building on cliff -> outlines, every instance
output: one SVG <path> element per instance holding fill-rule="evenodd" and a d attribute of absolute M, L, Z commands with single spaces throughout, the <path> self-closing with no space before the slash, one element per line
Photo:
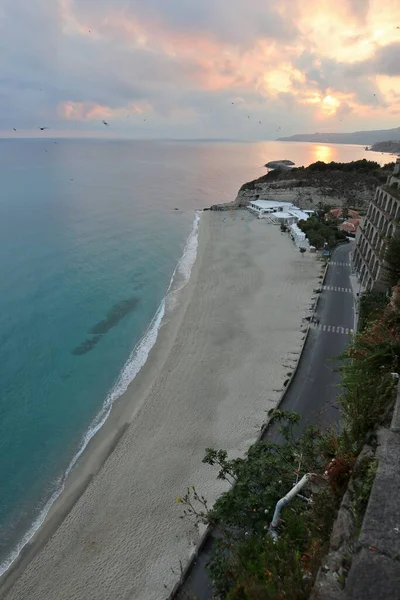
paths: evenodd
<path fill-rule="evenodd" d="M 386 184 L 377 188 L 373 199 L 369 205 L 366 217 L 358 229 L 356 237 L 356 245 L 353 255 L 353 264 L 359 279 L 362 291 L 380 291 L 386 289 L 385 279 L 384 256 L 387 242 L 393 235 L 400 222 L 400 156 L 396 161 L 393 175 L 388 177 Z"/>

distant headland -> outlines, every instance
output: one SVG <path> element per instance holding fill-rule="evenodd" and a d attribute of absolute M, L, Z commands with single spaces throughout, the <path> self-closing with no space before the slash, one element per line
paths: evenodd
<path fill-rule="evenodd" d="M 276 141 L 290 141 L 322 143 L 358 144 L 363 145 L 373 145 L 379 142 L 387 142 L 387 140 L 397 140 L 400 145 L 400 127 L 391 129 L 383 130 L 360 131 L 345 133 L 324 133 L 302 134 L 298 134 L 288 137 L 281 137 Z"/>

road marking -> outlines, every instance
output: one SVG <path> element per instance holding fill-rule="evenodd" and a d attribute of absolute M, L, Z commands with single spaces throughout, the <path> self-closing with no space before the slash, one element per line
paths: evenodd
<path fill-rule="evenodd" d="M 322 290 L 335 292 L 348 293 L 352 293 L 352 289 L 350 288 L 344 288 L 336 286 L 332 286 L 324 285 L 323 287 L 322 285 Z"/>
<path fill-rule="evenodd" d="M 351 264 L 347 262 L 343 262 L 329 261 L 327 265 L 338 266 L 350 267 L 351 265 Z"/>
<path fill-rule="evenodd" d="M 316 329 L 329 333 L 335 333 L 343 335 L 352 335 L 353 333 L 353 329 L 351 328 L 346 328 L 342 326 L 330 325 L 323 324 L 317 323 L 311 323 L 311 326 Z"/>

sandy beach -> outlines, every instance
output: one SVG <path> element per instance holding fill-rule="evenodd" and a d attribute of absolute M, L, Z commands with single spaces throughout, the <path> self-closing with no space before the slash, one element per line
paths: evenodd
<path fill-rule="evenodd" d="M 67 482 L 66 489 L 54 505 L 45 523 L 0 583 L 0 597 L 9 600 L 107 600 L 111 599 L 163 600 L 179 578 L 179 564 L 187 561 L 199 537 L 191 522 L 179 518 L 182 510 L 175 500 L 192 484 L 212 502 L 222 490 L 215 471 L 202 463 L 206 447 L 223 448 L 234 454 L 242 454 L 257 437 L 269 409 L 275 406 L 296 357 L 302 345 L 301 319 L 306 316 L 321 267 L 312 254 L 302 254 L 279 229 L 244 212 L 203 212 L 200 223 L 198 253 L 189 283 L 180 293 L 175 308 L 167 313 L 156 343 L 145 366 L 115 406 L 106 424 L 93 440 Z"/>

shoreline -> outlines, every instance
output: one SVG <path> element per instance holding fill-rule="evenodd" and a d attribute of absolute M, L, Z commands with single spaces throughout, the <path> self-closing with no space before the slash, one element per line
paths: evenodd
<path fill-rule="evenodd" d="M 135 556 L 132 564 L 136 571 L 129 579 L 129 589 L 136 585 L 136 598 L 157 598 L 162 582 L 172 584 L 170 568 L 181 560 L 187 560 L 198 535 L 185 525 L 180 528 L 164 517 L 165 510 L 171 511 L 172 519 L 177 511 L 171 504 L 187 485 L 198 482 L 208 485 L 212 498 L 217 497 L 223 488 L 215 481 L 215 474 L 201 466 L 201 456 L 209 442 L 227 444 L 232 452 L 242 453 L 257 436 L 254 421 L 261 427 L 263 414 L 277 399 L 268 400 L 259 392 L 265 387 L 273 397 L 275 385 L 283 384 L 284 369 L 277 367 L 273 377 L 260 376 L 251 364 L 242 365 L 239 348 L 231 348 L 231 340 L 252 350 L 250 340 L 256 337 L 258 352 L 264 345 L 257 332 L 258 324 L 246 305 L 240 304 L 239 297 L 249 303 L 256 297 L 255 308 L 260 311 L 265 304 L 265 293 L 273 296 L 274 290 L 268 290 L 268 280 L 261 283 L 264 257 L 252 260 L 252 243 L 263 253 L 263 234 L 286 253 L 278 270 L 287 272 L 294 281 L 288 283 L 282 278 L 282 291 L 294 284 L 296 268 L 307 272 L 308 281 L 300 281 L 302 299 L 293 305 L 296 314 L 283 315 L 282 331 L 275 341 L 278 351 L 272 362 L 296 349 L 301 340 L 300 325 L 319 273 L 314 257 L 301 258 L 287 238 L 283 239 L 277 229 L 255 220 L 246 213 L 241 223 L 226 213 L 205 212 L 200 221 L 197 256 L 188 283 L 179 293 L 177 305 L 164 316 L 157 341 L 150 351 L 147 361 L 126 391 L 115 403 L 105 424 L 92 439 L 68 478 L 64 490 L 52 507 L 44 523 L 0 580 L 0 598 L 11 591 L 10 598 L 49 598 L 51 582 L 38 585 L 37 572 L 46 583 L 46 571 L 55 586 L 54 563 L 63 572 L 74 572 L 81 585 L 89 586 L 86 573 L 78 575 L 78 563 L 74 563 L 73 546 L 92 574 L 119 553 L 121 561 L 130 562 L 125 542 Z M 149 500 L 163 511 L 156 523 L 143 504 L 143 518 L 154 535 L 161 529 L 162 540 L 169 545 L 165 553 L 153 549 L 139 518 L 127 542 L 124 529 L 106 540 L 88 542 L 88 532 L 95 538 L 102 533 L 98 527 L 118 527 L 116 516 L 127 518 L 120 504 L 123 495 L 126 507 L 130 506 L 129 497 L 138 508 L 140 497 L 137 486 L 150 490 L 155 496 Z M 230 379 L 235 379 L 239 370 L 241 375 L 237 383 L 244 395 L 249 387 L 257 393 L 255 401 L 249 389 L 247 398 L 236 397 Z M 76 596 L 67 585 L 74 587 L 74 582 L 65 582 L 57 597 L 62 598 L 82 597 L 82 587 Z M 60 545 L 67 548 L 69 567 L 54 562 L 53 553 L 65 554 Z M 225 298 L 231 317 L 227 317 L 214 303 Z M 150 554 L 146 559 L 135 545 L 140 530 L 142 545 Z M 261 324 L 273 339 L 276 333 L 268 318 Z M 186 388 L 186 394 L 195 396 L 202 384 L 200 397 L 179 397 L 179 391 Z M 90 594 L 90 588 L 84 595 L 89 598 L 111 597 Z M 129 474 L 138 479 L 135 486 L 125 477 Z M 271 306 L 267 311 L 278 314 L 280 306 Z M 157 575 L 150 580 L 154 564 L 158 565 Z M 243 248 L 236 243 L 236 231 L 240 234 Z M 104 513 L 104 518 L 93 514 L 94 509 Z M 200 398 L 204 401 L 204 415 L 199 405 Z M 292 299 L 284 299 L 290 311 Z M 202 398 L 209 386 L 210 397 Z M 208 277 L 213 277 L 214 288 L 209 284 Z M 94 499 L 104 498 L 105 506 Z M 179 541 L 170 540 L 178 532 Z M 225 256 L 233 247 L 232 258 Z M 169 407 L 159 403 L 168 399 Z M 175 415 L 168 421 L 170 409 Z M 125 524 L 130 527 L 135 516 Z M 124 567 L 120 566 L 122 576 L 126 574 Z M 212 360 L 206 355 L 215 351 Z M 261 364 L 254 353 L 251 358 Z M 251 378 L 260 379 L 255 386 Z M 171 465 L 171 473 L 164 471 Z M 172 438 L 176 433 L 179 443 Z M 192 382 L 186 383 L 193 373 Z M 164 460 L 163 469 L 158 466 Z"/>
<path fill-rule="evenodd" d="M 85 434 L 82 442 L 63 476 L 62 487 L 46 513 L 41 523 L 7 568 L 0 576 L 0 600 L 4 596 L 35 555 L 41 550 L 66 517 L 117 446 L 130 424 L 123 416 L 124 408 L 117 406 L 126 393 L 149 361 L 161 329 L 170 311 L 166 304 L 177 294 L 181 294 L 188 283 L 197 258 L 198 231 L 202 211 L 196 211 L 191 231 L 187 239 L 183 253 L 174 270 L 169 285 L 163 298 L 147 329 L 128 358 L 115 384 L 108 394 L 107 399 L 112 395 L 125 368 L 142 344 L 157 322 L 157 317 L 161 312 L 161 321 L 154 331 L 155 338 L 144 361 L 128 384 L 124 392 L 111 401 L 107 414 L 106 400 Z M 188 267 L 186 259 L 194 240 L 196 244 L 194 261 Z M 87 443 L 83 440 L 89 435 Z"/>

